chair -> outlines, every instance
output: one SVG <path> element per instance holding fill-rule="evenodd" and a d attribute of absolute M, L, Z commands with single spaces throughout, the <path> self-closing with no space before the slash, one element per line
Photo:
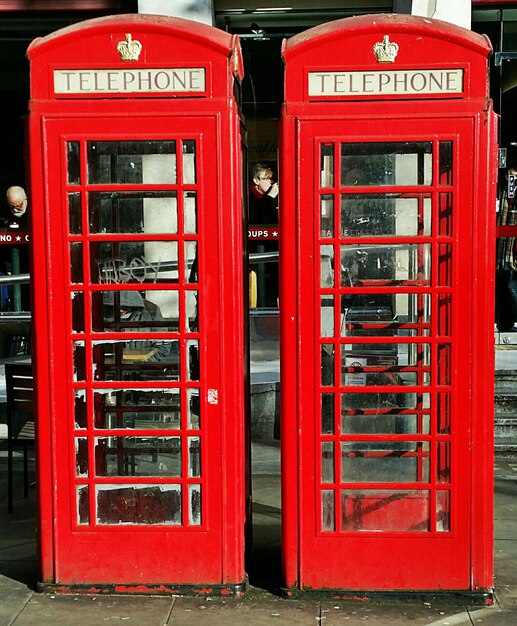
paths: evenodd
<path fill-rule="evenodd" d="M 8 512 L 12 514 L 14 494 L 13 455 L 14 449 L 23 449 L 24 497 L 28 498 L 29 490 L 28 456 L 30 448 L 35 449 L 34 406 L 34 383 L 31 363 L 20 363 L 13 362 L 5 364 L 5 371 L 7 406 L 8 472 Z"/>

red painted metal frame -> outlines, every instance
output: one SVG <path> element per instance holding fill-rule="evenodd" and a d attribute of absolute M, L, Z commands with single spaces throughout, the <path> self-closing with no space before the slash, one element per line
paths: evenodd
<path fill-rule="evenodd" d="M 31 62 L 30 147 L 35 345 L 33 353 L 38 383 L 38 534 L 41 585 L 65 590 L 100 587 L 131 592 L 166 592 L 177 589 L 201 592 L 241 593 L 246 576 L 244 566 L 245 499 L 249 491 L 245 453 L 246 401 L 244 373 L 247 367 L 244 335 L 246 312 L 242 258 L 244 231 L 242 208 L 241 117 L 233 91 L 243 75 L 238 39 L 203 24 L 173 18 L 137 15 L 89 20 L 35 41 L 27 51 Z M 208 425 L 213 449 L 205 452 L 206 472 L 214 476 L 213 488 L 206 498 L 208 517 L 212 519 L 210 547 L 202 552 L 199 532 L 183 532 L 161 526 L 129 534 L 127 525 L 85 533 L 73 523 L 74 476 L 73 389 L 70 352 L 71 323 L 67 303 L 62 297 L 70 283 L 67 255 L 68 240 L 65 181 L 66 159 L 63 151 L 66 140 L 138 140 L 186 137 L 198 137 L 207 168 L 199 177 L 209 183 L 199 196 L 204 198 L 199 224 L 209 225 L 211 229 L 198 235 L 212 252 L 209 258 L 201 252 L 199 272 L 210 285 L 211 302 L 200 295 L 201 314 L 207 336 L 200 341 L 207 346 L 200 358 L 219 391 L 217 400 L 208 399 L 208 384 L 201 382 L 201 404 L 213 421 Z M 57 67 L 98 68 L 117 65 L 116 43 L 128 33 L 145 42 L 145 58 L 130 67 L 148 67 L 189 63 L 210 68 L 211 81 L 205 98 L 122 97 L 110 100 L 93 99 L 81 96 L 63 101 L 52 97 L 52 69 Z M 143 573 L 135 577 L 135 565 Z M 127 67 L 127 62 L 118 61 L 119 67 Z"/>
<path fill-rule="evenodd" d="M 454 26 L 410 16 L 383 15 L 352 18 L 317 27 L 284 42 L 283 54 L 286 65 L 285 98 L 281 122 L 280 165 L 282 178 L 280 223 L 281 293 L 282 468 L 283 580 L 289 594 L 297 590 L 343 588 L 348 559 L 340 560 L 339 536 L 326 548 L 304 549 L 304 526 L 311 528 L 320 515 L 315 499 L 306 499 L 318 474 L 316 459 L 307 452 L 318 438 L 317 402 L 313 390 L 319 388 L 319 360 L 313 341 L 316 325 L 313 293 L 319 288 L 316 248 L 308 244 L 311 236 L 302 230 L 314 228 L 316 208 L 311 207 L 312 183 L 318 189 L 319 163 L 313 157 L 315 139 L 336 137 L 336 141 L 347 141 L 347 122 L 353 139 L 361 140 L 360 124 L 364 125 L 364 140 L 387 141 L 402 140 L 404 124 L 408 125 L 407 141 L 425 141 L 435 137 L 456 137 L 460 141 L 455 153 L 462 182 L 454 206 L 456 232 L 462 236 L 453 240 L 454 275 L 453 292 L 457 299 L 452 335 L 462 341 L 454 361 L 454 375 L 462 405 L 454 405 L 458 420 L 453 436 L 458 446 L 453 461 L 453 479 L 466 484 L 471 494 L 463 501 L 461 517 L 469 525 L 463 540 L 461 576 L 449 583 L 433 582 L 433 563 L 419 558 L 417 541 L 411 569 L 396 571 L 389 557 L 400 558 L 394 543 L 388 550 L 380 532 L 370 542 L 364 541 L 364 553 L 352 556 L 371 565 L 370 586 L 366 575 L 344 588 L 363 591 L 437 591 L 443 588 L 469 594 L 489 596 L 493 587 L 492 524 L 493 480 L 493 304 L 496 178 L 497 173 L 496 118 L 492 111 L 487 89 L 487 59 L 492 49 L 487 38 Z M 427 68 L 429 61 L 446 68 L 460 63 L 466 75 L 464 99 L 431 99 L 416 95 L 410 100 L 338 102 L 310 102 L 307 96 L 307 72 L 331 59 L 332 67 L 348 71 L 369 67 L 378 69 L 371 47 L 385 35 L 399 44 L 399 53 L 393 69 Z M 334 564 L 318 577 L 317 562 L 324 563 L 326 559 Z M 443 538 L 442 554 L 447 554 L 447 538 Z"/>

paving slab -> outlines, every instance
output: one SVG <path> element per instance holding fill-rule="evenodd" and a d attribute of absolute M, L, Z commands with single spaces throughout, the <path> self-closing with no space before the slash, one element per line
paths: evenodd
<path fill-rule="evenodd" d="M 168 621 L 175 598 L 158 597 L 112 596 L 87 596 L 43 594 L 34 594 L 19 616 L 18 616 L 11 626 L 105 626 L 109 624 L 123 624 L 139 626 L 164 626 Z"/>
<path fill-rule="evenodd" d="M 34 594 L 34 592 L 25 585 L 4 575 L 0 575 L 0 622 L 1 626 L 10 624 L 21 612 Z"/>

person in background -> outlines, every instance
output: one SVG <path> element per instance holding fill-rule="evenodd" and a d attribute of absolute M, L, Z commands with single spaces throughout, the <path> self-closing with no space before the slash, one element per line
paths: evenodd
<path fill-rule="evenodd" d="M 498 238 L 497 245 L 496 272 L 496 302 L 495 313 L 497 329 L 501 332 L 515 332 L 517 319 L 517 238 L 513 237 Z M 517 182 L 517 162 L 512 161 L 508 167 L 505 185 L 500 198 L 500 209 L 497 217 L 498 225 L 517 225 L 517 204 L 515 196 L 517 192 L 516 188 Z"/>
<path fill-rule="evenodd" d="M 279 191 L 278 182 L 274 182 L 273 172 L 271 168 L 261 163 L 257 163 L 252 167 L 251 174 L 251 182 L 249 192 L 249 224 L 253 225 L 266 224 L 278 224 L 278 197 Z"/>
<path fill-rule="evenodd" d="M 7 203 L 11 216 L 8 224 L 10 229 L 16 229 L 25 230 L 27 227 L 27 211 L 28 201 L 26 193 L 23 187 L 19 186 L 11 186 L 7 189 L 6 196 Z"/>

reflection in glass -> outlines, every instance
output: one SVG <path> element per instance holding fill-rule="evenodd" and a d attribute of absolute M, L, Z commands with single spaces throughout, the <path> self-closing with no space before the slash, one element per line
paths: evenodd
<path fill-rule="evenodd" d="M 453 185 L 453 142 L 449 141 L 441 141 L 439 144 L 439 173 L 440 179 L 439 181 L 441 185 Z"/>
<path fill-rule="evenodd" d="M 322 460 L 322 483 L 330 483 L 334 482 L 334 442 L 322 442 L 321 456 Z"/>
<path fill-rule="evenodd" d="M 321 298 L 321 337 L 334 337 L 334 295 L 323 295 Z"/>
<path fill-rule="evenodd" d="M 341 442 L 342 462 L 342 469 L 341 478 L 342 482 L 383 482 L 429 482 L 429 442 L 393 442 L 386 441 L 382 442 Z"/>
<path fill-rule="evenodd" d="M 126 381 L 179 380 L 180 372 L 179 365 L 180 361 L 179 346 L 179 340 L 151 339 L 152 335 L 149 339 L 142 339 L 126 341 L 116 340 L 94 342 L 93 357 L 95 368 L 96 380 Z"/>
<path fill-rule="evenodd" d="M 201 493 L 202 485 L 194 484 L 189 484 L 189 524 L 192 526 L 196 526 L 201 525 L 201 510 L 202 506 Z"/>
<path fill-rule="evenodd" d="M 187 421 L 189 429 L 194 430 L 200 429 L 201 426 L 200 421 L 200 394 L 199 389 L 191 389 L 187 389 L 188 415 L 188 419 Z"/>
<path fill-rule="evenodd" d="M 452 193 L 439 193 L 438 196 L 439 209 L 438 226 L 439 235 L 444 236 L 452 236 L 453 234 L 452 224 L 453 212 L 453 197 Z"/>
<path fill-rule="evenodd" d="M 394 409 L 424 409 L 429 408 L 430 393 L 410 393 L 404 392 L 390 393 L 389 391 L 375 392 L 365 392 L 354 389 L 354 393 L 346 393 L 342 394 L 342 408 L 359 410 L 374 409 L 381 411 L 391 411 Z"/>
<path fill-rule="evenodd" d="M 452 246 L 449 244 L 438 244 L 438 286 L 443 287 L 452 287 Z"/>
<path fill-rule="evenodd" d="M 96 485 L 97 524 L 101 525 L 108 524 L 112 525 L 123 524 L 147 524 L 180 525 L 182 521 L 181 494 L 182 486 L 175 484 L 166 484 L 154 485 L 137 484 L 133 485 Z"/>
<path fill-rule="evenodd" d="M 321 237 L 334 237 L 334 195 L 322 195 L 320 199 L 320 231 Z"/>
<path fill-rule="evenodd" d="M 334 344 L 323 344 L 321 348 L 321 384 L 324 386 L 332 386 L 334 383 Z"/>
<path fill-rule="evenodd" d="M 436 398 L 437 430 L 438 434 L 450 434 L 451 405 L 450 393 L 437 393 Z"/>
<path fill-rule="evenodd" d="M 438 385 L 451 385 L 451 372 L 452 358 L 451 354 L 452 348 L 450 344 L 438 344 L 437 349 L 437 363 Z"/>
<path fill-rule="evenodd" d="M 199 344 L 198 340 L 187 340 L 188 360 L 188 371 L 187 380 L 196 381 L 200 380 L 199 348 Z"/>
<path fill-rule="evenodd" d="M 99 429 L 111 428 L 143 429 L 147 430 L 162 429 L 173 430 L 181 428 L 181 416 L 180 393 L 179 389 L 155 389 L 147 391 L 143 389 L 101 390 L 96 390 L 94 394 L 95 416 L 95 427 Z"/>
<path fill-rule="evenodd" d="M 95 442 L 96 476 L 158 476 L 181 477 L 181 437 L 117 437 L 96 437 Z"/>
<path fill-rule="evenodd" d="M 81 292 L 71 292 L 72 304 L 72 328 L 73 332 L 84 332 L 85 328 L 84 313 L 84 294 Z"/>
<path fill-rule="evenodd" d="M 374 143 L 344 143 L 341 147 L 341 184 L 345 186 L 355 185 L 360 186 L 372 185 L 379 186 L 393 185 L 404 186 L 432 185 L 432 142 L 396 142 Z"/>
<path fill-rule="evenodd" d="M 117 242 L 94 242 L 90 243 L 92 264 L 92 283 L 109 284 L 153 283 L 162 282 L 177 282 L 178 274 L 178 243 L 174 241 L 121 241 Z"/>
<path fill-rule="evenodd" d="M 83 283 L 83 262 L 82 243 L 78 242 L 74 242 L 70 244 L 70 264 L 71 282 L 74 284 L 79 284 Z"/>
<path fill-rule="evenodd" d="M 356 360 L 356 366 L 367 367 L 386 367 L 386 371 L 381 373 L 384 375 L 394 373 L 399 381 L 406 381 L 406 375 L 413 373 L 398 370 L 403 367 L 430 367 L 430 344 L 394 343 L 385 344 L 377 343 L 354 343 L 343 345 L 342 355 L 344 368 L 355 365 L 351 361 Z M 374 384 L 405 384 L 400 382 L 386 380 L 380 381 Z M 350 362 L 346 361 L 350 356 Z"/>
<path fill-rule="evenodd" d="M 183 140 L 182 145 L 182 156 L 183 178 L 183 184 L 196 184 L 196 142 L 193 140 Z"/>
<path fill-rule="evenodd" d="M 450 532 L 451 529 L 450 524 L 450 492 L 445 490 L 440 490 L 436 492 L 437 501 L 436 504 L 436 532 Z"/>
<path fill-rule="evenodd" d="M 429 492 L 424 490 L 359 490 L 354 489 L 341 492 L 342 512 L 342 531 L 374 531 L 397 532 L 428 532 L 430 528 L 430 513 Z"/>
<path fill-rule="evenodd" d="M 75 438 L 75 446 L 76 468 L 76 477 L 83 477 L 83 478 L 88 476 L 88 439 L 82 437 L 80 438 Z"/>
<path fill-rule="evenodd" d="M 157 290 L 137 291 L 123 290 L 121 291 L 97 291 L 92 293 L 92 326 L 95 331 L 100 332 L 106 331 L 145 332 L 152 330 L 158 332 L 179 331 L 179 298 L 177 290 Z M 102 310 L 102 317 L 98 314 Z"/>
<path fill-rule="evenodd" d="M 360 285 L 362 281 L 379 280 L 388 281 L 391 285 L 401 281 L 411 281 L 418 285 L 430 285 L 431 257 L 431 244 L 379 244 L 375 245 L 361 244 L 359 245 L 341 247 L 342 281 L 343 286 Z"/>
<path fill-rule="evenodd" d="M 115 192 L 90 192 L 88 202 L 90 232 L 95 234 L 100 233 L 113 233 L 117 234 L 132 233 L 139 233 L 174 234 L 178 232 L 177 199 L 175 191 L 161 192 L 154 191 L 122 192 Z"/>
<path fill-rule="evenodd" d="M 332 287 L 334 282 L 334 247 L 330 245 L 322 245 L 320 248 L 321 270 L 321 287 Z"/>
<path fill-rule="evenodd" d="M 73 381 L 86 381 L 86 368 L 85 349 L 84 342 L 73 342 Z"/>
<path fill-rule="evenodd" d="M 186 324 L 185 328 L 187 332 L 198 332 L 198 319 L 199 315 L 198 308 L 198 294 L 197 290 L 189 290 L 185 292 L 186 306 L 185 305 L 186 318 Z"/>
<path fill-rule="evenodd" d="M 362 414 L 346 413 L 342 414 L 341 427 L 341 432 L 349 434 L 429 434 L 429 414 L 420 415 L 408 413 L 393 413 L 374 414 Z"/>
<path fill-rule="evenodd" d="M 442 484 L 450 483 L 451 477 L 451 460 L 450 451 L 451 449 L 450 442 L 439 442 L 437 445 L 437 473 L 436 482 Z"/>
<path fill-rule="evenodd" d="M 198 267 L 197 246 L 197 242 L 193 241 L 189 241 L 185 243 L 185 278 L 186 282 L 191 283 L 198 283 Z"/>
<path fill-rule="evenodd" d="M 88 183 L 94 184 L 176 184 L 176 141 L 96 141 L 87 143 Z"/>
<path fill-rule="evenodd" d="M 89 489 L 87 485 L 78 485 L 76 492 L 77 523 L 77 524 L 82 525 L 87 525 L 90 523 L 89 510 Z"/>
<path fill-rule="evenodd" d="M 321 413 L 322 417 L 321 424 L 321 429 L 322 434 L 333 434 L 334 430 L 334 393 L 321 393 Z"/>
<path fill-rule="evenodd" d="M 320 184 L 322 188 L 332 187 L 334 179 L 334 144 L 330 143 L 328 144 L 322 144 L 321 147 L 320 178 Z"/>
<path fill-rule="evenodd" d="M 195 234 L 197 231 L 197 195 L 195 191 L 188 191 L 184 193 L 184 232 L 188 234 Z"/>
<path fill-rule="evenodd" d="M 408 197 L 401 194 L 342 194 L 341 199 L 341 236 L 346 237 L 401 236 L 429 236 L 431 227 L 431 199 L 420 196 Z"/>
<path fill-rule="evenodd" d="M 201 477 L 201 441 L 199 437 L 189 437 L 188 440 L 189 460 L 188 463 L 188 473 L 189 477 Z"/>
<path fill-rule="evenodd" d="M 335 516 L 334 495 L 334 491 L 330 490 L 322 490 L 322 503 L 321 501 L 322 508 L 321 514 L 322 526 L 322 531 L 335 531 Z"/>
<path fill-rule="evenodd" d="M 69 224 L 69 230 L 70 234 L 81 234 L 82 230 L 81 209 L 81 194 L 76 192 L 72 193 L 68 193 L 68 202 Z"/>
<path fill-rule="evenodd" d="M 76 389 L 74 392 L 74 423 L 76 429 L 85 429 L 87 425 L 86 404 L 85 389 Z"/>
<path fill-rule="evenodd" d="M 67 184 L 72 185 L 80 184 L 80 143 L 77 141 L 66 142 L 67 156 Z"/>

